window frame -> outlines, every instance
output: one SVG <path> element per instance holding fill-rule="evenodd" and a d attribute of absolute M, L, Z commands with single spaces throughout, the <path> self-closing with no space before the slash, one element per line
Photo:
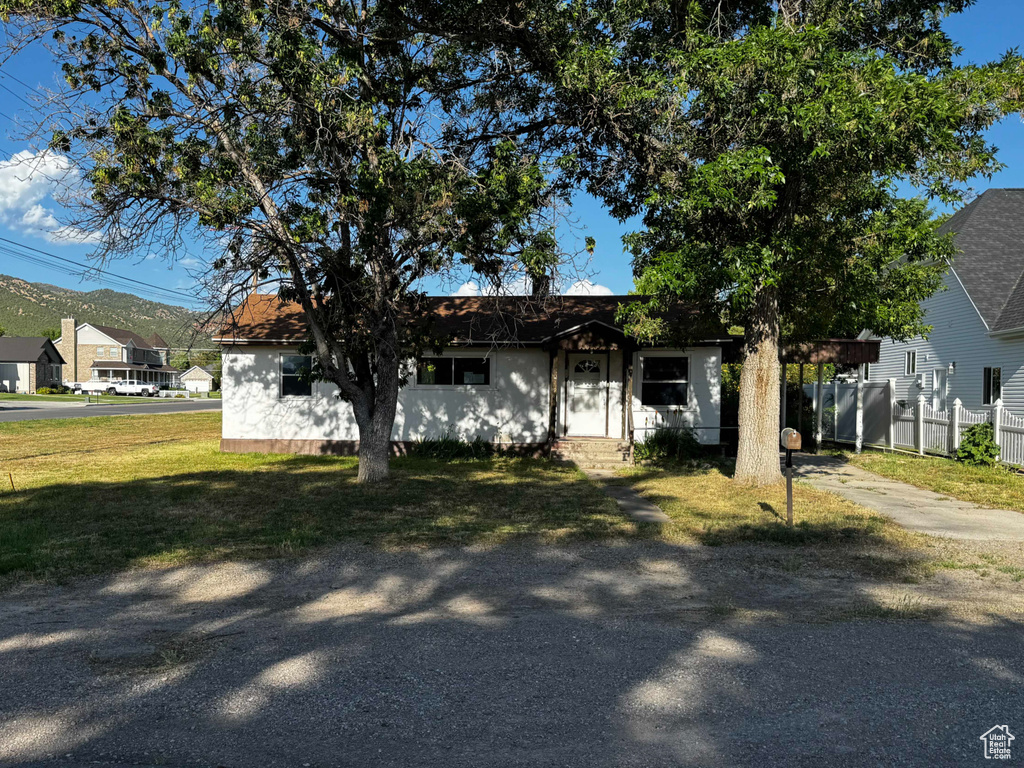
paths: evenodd
<path fill-rule="evenodd" d="M 982 400 L 982 405 L 989 406 L 994 406 L 996 401 L 1001 399 L 1002 389 L 1002 385 L 1001 366 L 984 366 L 983 371 Z M 993 386 L 994 381 L 993 376 L 994 371 L 998 371 L 998 387 Z"/>
<path fill-rule="evenodd" d="M 483 353 L 467 350 L 446 350 L 439 354 L 431 353 L 419 355 L 411 360 L 410 389 L 429 390 L 471 392 L 486 391 L 496 389 L 496 356 L 488 352 Z M 420 362 L 426 359 L 444 359 L 453 361 L 457 358 L 469 358 L 486 360 L 489 366 L 488 375 L 489 384 L 421 384 L 418 380 L 418 373 Z M 452 362 L 453 370 L 453 383 L 454 381 L 454 362 Z"/>
<path fill-rule="evenodd" d="M 636 401 L 634 410 L 649 411 L 669 410 L 684 411 L 695 409 L 692 379 L 692 354 L 687 352 L 666 350 L 655 350 L 653 351 L 642 351 L 638 353 L 639 376 L 634 376 L 634 391 L 633 395 Z M 643 383 L 681 383 L 685 381 L 686 387 L 686 403 L 682 405 L 664 405 L 644 404 L 643 399 Z M 647 358 L 658 358 L 656 357 L 682 358 L 686 359 L 687 375 L 686 380 L 678 379 L 658 379 L 645 382 L 643 375 L 644 363 Z"/>
<path fill-rule="evenodd" d="M 284 369 L 284 357 L 302 357 L 307 358 L 310 362 L 310 370 L 312 367 L 312 355 L 303 355 L 297 352 L 279 352 L 278 357 L 278 400 L 308 400 L 313 398 L 316 394 L 315 382 L 312 381 L 308 382 L 310 389 L 309 394 L 284 394 L 284 385 L 285 377 L 302 379 L 298 374 L 285 374 Z"/>
<path fill-rule="evenodd" d="M 905 353 L 904 376 L 917 376 L 917 350 L 906 350 Z"/>

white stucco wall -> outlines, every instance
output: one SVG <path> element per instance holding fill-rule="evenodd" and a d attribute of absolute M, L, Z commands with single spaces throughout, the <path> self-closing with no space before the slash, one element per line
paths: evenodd
<path fill-rule="evenodd" d="M 490 387 L 426 387 L 411 383 L 401 390 L 392 440 L 407 441 L 443 435 L 449 428 L 458 438 L 517 443 L 544 443 L 547 439 L 549 416 L 550 357 L 541 349 L 473 350 L 448 350 L 446 354 L 489 355 L 493 361 Z M 349 406 L 335 397 L 335 385 L 315 382 L 311 397 L 280 397 L 279 392 L 279 356 L 296 351 L 283 347 L 238 346 L 224 350 L 221 388 L 223 395 L 223 438 L 230 439 L 328 440 L 357 441 L 358 431 Z M 638 438 L 661 420 L 693 426 L 703 443 L 719 443 L 721 350 L 716 347 L 685 350 L 690 359 L 690 402 L 684 409 L 646 409 L 639 402 L 639 373 L 634 379 L 634 423 Z M 621 354 L 613 351 L 609 365 L 609 436 L 620 437 L 622 425 Z M 559 356 L 558 435 L 563 434 L 565 359 Z M 635 370 L 639 372 L 639 354 L 634 360 Z"/>
<path fill-rule="evenodd" d="M 947 369 L 950 363 L 956 363 L 955 373 L 947 376 L 946 407 L 958 397 L 968 409 L 982 410 L 983 372 L 984 367 L 1000 367 L 1002 375 L 1002 398 L 1005 406 L 1016 413 L 1024 413 L 1024 338 L 1008 339 L 991 337 L 987 328 L 955 274 L 951 272 L 945 279 L 946 290 L 938 292 L 924 301 L 925 322 L 934 327 L 927 341 L 920 336 L 905 343 L 885 339 L 881 341 L 879 363 L 870 366 L 869 379 L 875 382 L 895 378 L 898 399 L 915 400 L 922 391 L 930 400 L 932 389 L 934 368 Z M 922 389 L 915 384 L 916 377 L 904 375 L 905 353 L 909 350 L 917 351 L 917 373 L 921 375 Z"/>

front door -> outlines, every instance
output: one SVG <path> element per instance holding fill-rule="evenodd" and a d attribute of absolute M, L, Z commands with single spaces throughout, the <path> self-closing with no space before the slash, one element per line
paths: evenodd
<path fill-rule="evenodd" d="M 606 366 L 607 360 L 605 355 L 583 354 L 570 354 L 568 361 L 569 365 L 568 388 L 568 434 L 575 436 L 607 436 L 607 424 L 608 388 Z"/>

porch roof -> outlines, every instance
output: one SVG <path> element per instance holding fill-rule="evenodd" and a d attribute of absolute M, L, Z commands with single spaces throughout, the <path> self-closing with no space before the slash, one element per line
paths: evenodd
<path fill-rule="evenodd" d="M 811 341 L 784 345 L 783 361 L 788 364 L 810 364 L 827 363 L 843 365 L 854 365 L 878 363 L 880 351 L 880 340 L 842 339 L 822 339 Z"/>
<path fill-rule="evenodd" d="M 179 373 L 181 372 L 172 366 L 135 363 L 128 363 L 121 361 L 111 361 L 109 362 L 97 360 L 92 363 L 91 368 L 98 370 L 121 370 L 170 372 Z"/>

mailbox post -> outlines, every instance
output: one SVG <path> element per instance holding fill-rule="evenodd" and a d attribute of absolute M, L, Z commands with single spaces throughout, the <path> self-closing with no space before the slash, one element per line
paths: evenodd
<path fill-rule="evenodd" d="M 792 455 L 794 450 L 801 450 L 802 446 L 802 440 L 799 432 L 791 428 L 786 428 L 781 431 L 780 438 L 780 443 L 782 447 L 786 452 L 787 511 L 787 526 L 793 527 L 793 464 Z"/>

